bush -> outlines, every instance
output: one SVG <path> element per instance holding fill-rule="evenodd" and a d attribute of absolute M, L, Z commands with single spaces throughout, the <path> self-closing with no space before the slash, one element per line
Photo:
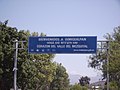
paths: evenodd
<path fill-rule="evenodd" d="M 78 84 L 73 85 L 70 89 L 71 90 L 82 90 L 82 87 Z"/>

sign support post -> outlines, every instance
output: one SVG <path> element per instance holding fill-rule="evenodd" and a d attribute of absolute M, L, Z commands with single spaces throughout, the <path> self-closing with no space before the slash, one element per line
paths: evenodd
<path fill-rule="evenodd" d="M 105 42 L 107 43 L 107 90 L 109 90 L 109 41 Z"/>
<path fill-rule="evenodd" d="M 99 49 L 104 50 L 102 49 L 106 50 L 106 58 L 107 56 L 106 60 L 107 70 L 107 76 L 106 80 L 107 84 L 107 90 L 109 90 L 109 47 L 110 49 L 109 44 L 110 41 L 108 40 L 109 41 L 105 40 L 107 41 L 96 41 L 101 43 L 101 48 L 96 48 Z M 103 47 L 103 43 L 106 43 L 106 47 Z"/>
<path fill-rule="evenodd" d="M 13 67 L 14 75 L 14 90 L 17 90 L 18 89 L 17 84 L 17 69 L 18 71 L 17 67 L 17 63 L 18 51 L 20 49 L 25 49 L 23 47 L 23 43 L 27 41 L 20 41 L 16 40 L 12 42 L 16 43 L 15 44 L 15 48 L 12 49 L 15 49 L 14 64 L 14 69 Z M 21 48 L 18 47 L 18 44 L 21 43 Z"/>
<path fill-rule="evenodd" d="M 15 55 L 14 66 L 13 70 L 14 72 L 14 90 L 17 90 L 17 82 L 16 84 L 17 80 L 17 62 L 18 50 L 18 40 L 15 40 Z"/>

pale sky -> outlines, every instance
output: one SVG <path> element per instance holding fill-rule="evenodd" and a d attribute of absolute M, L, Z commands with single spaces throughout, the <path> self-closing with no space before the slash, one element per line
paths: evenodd
<path fill-rule="evenodd" d="M 113 28 L 118 26 L 119 24 L 120 26 L 120 0 L 0 0 L 0 21 L 4 22 L 5 20 L 9 20 L 9 26 L 16 27 L 20 30 L 29 30 L 32 32 L 37 32 L 41 33 L 42 32 L 46 34 L 48 35 L 46 36 L 97 36 L 98 40 L 104 39 L 103 36 L 107 33 L 109 33 L 113 32 Z M 67 70 L 67 72 L 73 74 L 77 74 L 85 76 L 96 76 L 98 73 L 94 70 L 90 68 L 88 68 L 88 60 L 89 55 L 83 54 L 57 54 L 54 60 L 55 61 L 63 64 L 63 65 Z"/>

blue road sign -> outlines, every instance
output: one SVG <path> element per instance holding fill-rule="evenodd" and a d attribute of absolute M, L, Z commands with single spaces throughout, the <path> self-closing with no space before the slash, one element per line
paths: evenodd
<path fill-rule="evenodd" d="M 87 54 L 96 53 L 97 45 L 97 37 L 95 36 L 80 36 L 82 37 L 76 36 L 72 36 L 56 37 L 51 37 L 45 36 L 47 37 L 29 37 L 28 50 L 29 53 L 51 53 L 55 54 L 62 53 L 72 53 L 72 54 L 76 53 Z"/>

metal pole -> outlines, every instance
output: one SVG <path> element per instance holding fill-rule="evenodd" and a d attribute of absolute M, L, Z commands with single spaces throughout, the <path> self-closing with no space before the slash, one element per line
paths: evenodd
<path fill-rule="evenodd" d="M 109 90 L 109 41 L 105 42 L 107 43 L 107 90 Z"/>
<path fill-rule="evenodd" d="M 109 90 L 109 51 L 110 47 L 109 46 L 109 42 L 113 41 L 111 40 L 107 40 L 103 41 L 101 40 L 96 42 L 101 42 L 102 45 L 102 42 L 106 42 L 107 46 L 107 48 L 102 47 L 100 48 L 96 48 L 99 49 L 107 49 L 106 52 L 107 56 L 106 54 L 107 60 L 106 59 L 107 71 L 107 90 Z"/>
<path fill-rule="evenodd" d="M 14 67 L 13 72 L 14 70 L 14 90 L 17 90 L 17 60 L 18 48 L 18 40 L 15 40 L 15 54 Z"/>

